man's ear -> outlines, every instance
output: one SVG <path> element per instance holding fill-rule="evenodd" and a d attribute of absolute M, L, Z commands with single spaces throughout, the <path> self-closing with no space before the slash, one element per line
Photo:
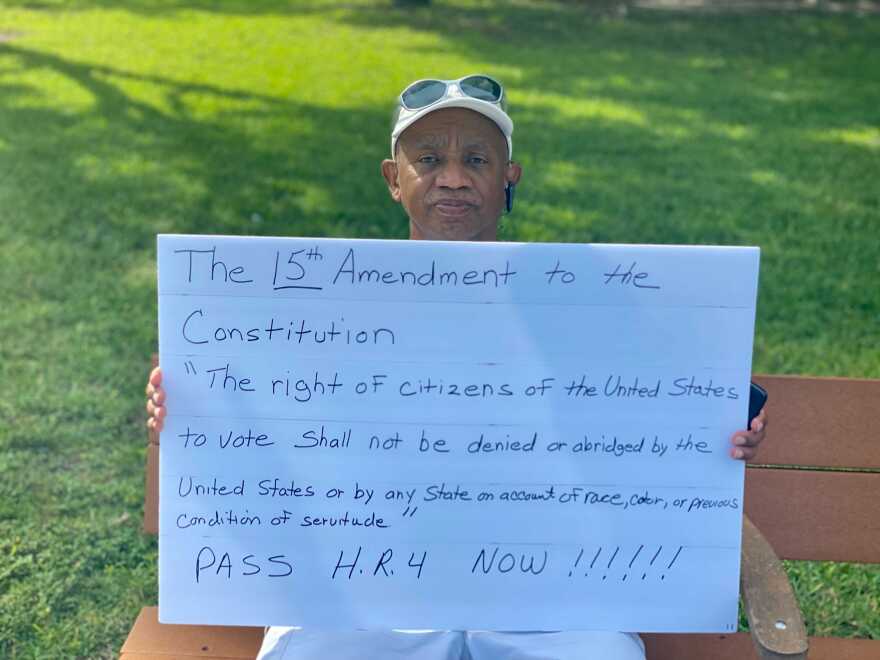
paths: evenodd
<path fill-rule="evenodd" d="M 381 170 L 383 178 L 385 179 L 391 196 L 394 201 L 400 203 L 401 199 L 399 181 L 398 176 L 399 172 L 397 163 L 393 160 L 389 159 L 384 159 L 381 164 Z"/>
<path fill-rule="evenodd" d="M 505 173 L 505 180 L 506 184 L 511 184 L 516 185 L 520 180 L 522 173 L 522 168 L 520 164 L 510 161 L 507 166 Z"/>

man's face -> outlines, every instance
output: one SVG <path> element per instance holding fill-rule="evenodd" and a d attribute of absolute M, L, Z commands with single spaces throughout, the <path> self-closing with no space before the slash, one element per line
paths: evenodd
<path fill-rule="evenodd" d="M 383 161 L 382 171 L 394 199 L 403 205 L 410 219 L 410 237 L 414 239 L 445 240 L 496 240 L 497 225 L 505 203 L 505 185 L 518 182 L 521 172 L 519 165 L 508 162 L 506 140 L 495 123 L 475 111 L 459 108 L 446 108 L 428 114 L 406 129 L 398 139 L 396 159 Z"/>

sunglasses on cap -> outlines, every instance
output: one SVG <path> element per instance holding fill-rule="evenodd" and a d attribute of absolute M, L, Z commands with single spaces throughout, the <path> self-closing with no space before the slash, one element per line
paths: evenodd
<path fill-rule="evenodd" d="M 417 110 L 427 107 L 448 97 L 453 89 L 457 89 L 461 95 L 498 105 L 501 109 L 506 111 L 506 103 L 503 87 L 497 80 L 485 75 L 471 75 L 457 80 L 443 80 L 429 79 L 417 81 L 408 86 L 400 95 L 400 105 L 409 110 Z"/>

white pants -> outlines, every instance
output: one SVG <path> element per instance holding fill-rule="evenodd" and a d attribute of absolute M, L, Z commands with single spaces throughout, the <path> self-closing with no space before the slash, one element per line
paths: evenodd
<path fill-rule="evenodd" d="M 328 658 L 335 660 L 382 660 L 386 659 L 433 660 L 645 660 L 645 654 L 643 641 L 635 634 L 593 631 L 531 632 L 451 631 L 307 631 L 300 628 L 270 627 L 266 634 L 257 660 L 314 660 Z"/>

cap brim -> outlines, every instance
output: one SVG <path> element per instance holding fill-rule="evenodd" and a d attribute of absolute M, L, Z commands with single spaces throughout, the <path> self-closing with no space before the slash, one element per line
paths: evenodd
<path fill-rule="evenodd" d="M 506 139 L 508 146 L 508 158 L 512 157 L 512 141 L 513 123 L 509 116 L 497 105 L 474 98 L 462 96 L 452 96 L 426 107 L 415 110 L 410 110 L 402 107 L 397 122 L 394 127 L 391 136 L 391 150 L 393 159 L 396 143 L 399 137 L 408 127 L 426 115 L 438 110 L 446 108 L 465 108 L 476 112 L 486 117 L 495 123 Z"/>

